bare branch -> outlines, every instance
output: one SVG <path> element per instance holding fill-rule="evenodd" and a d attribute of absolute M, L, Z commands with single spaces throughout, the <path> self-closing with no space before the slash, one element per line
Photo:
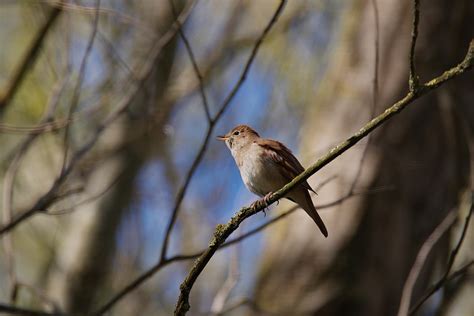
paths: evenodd
<path fill-rule="evenodd" d="M 144 273 L 128 285 L 113 297 L 105 304 L 96 311 L 93 315 L 101 315 L 108 311 L 119 301 L 126 295 L 135 289 L 146 280 L 153 276 L 157 272 L 166 266 L 175 261 L 187 260 L 189 259 L 180 256 L 176 256 L 165 260 L 160 260 L 160 262 Z"/>
<path fill-rule="evenodd" d="M 80 96 L 81 89 L 83 82 L 86 68 L 89 57 L 93 47 L 98 29 L 99 24 L 99 12 L 101 0 L 96 0 L 96 7 L 93 25 L 92 26 L 92 31 L 90 36 L 88 42 L 85 52 L 80 65 L 78 78 L 74 89 L 68 114 L 67 121 L 71 121 L 72 116 L 76 109 L 78 105 Z M 70 129 L 71 125 L 67 124 L 65 128 L 64 137 L 64 144 L 63 163 L 61 169 L 61 173 L 63 173 L 66 167 L 69 150 L 70 135 Z"/>
<path fill-rule="evenodd" d="M 445 278 L 450 273 L 457 255 L 458 255 L 461 246 L 465 238 L 470 222 L 471 217 L 474 210 L 474 192 L 467 192 L 469 193 L 465 193 L 468 197 L 465 198 L 470 200 L 469 201 L 469 210 L 467 216 L 466 216 L 461 235 L 455 247 L 452 251 L 448 262 L 447 267 L 445 274 Z"/>
<path fill-rule="evenodd" d="M 375 57 L 374 62 L 374 66 L 372 83 L 372 106 L 371 117 L 374 117 L 376 110 L 378 102 L 378 87 L 379 83 L 378 75 L 379 71 L 380 55 L 379 43 L 380 33 L 379 12 L 378 7 L 377 0 L 371 0 L 374 17 L 375 34 L 374 41 L 374 53 Z"/>
<path fill-rule="evenodd" d="M 203 104 L 206 116 L 209 122 L 211 121 L 211 116 L 209 106 L 204 87 L 204 80 L 200 70 L 198 66 L 191 46 L 184 32 L 182 25 L 178 23 L 179 34 L 183 41 L 187 52 L 193 67 L 195 73 L 199 83 L 199 89 Z M 169 0 L 170 5 L 174 16 L 176 19 L 177 15 L 175 6 L 173 0 Z"/>
<path fill-rule="evenodd" d="M 417 312 L 424 302 L 430 298 L 436 292 L 443 287 L 452 280 L 466 273 L 474 264 L 474 260 L 471 260 L 460 268 L 454 272 L 448 277 L 447 278 L 443 277 L 430 288 L 427 292 L 410 310 L 409 315 L 413 315 Z"/>
<path fill-rule="evenodd" d="M 110 183 L 97 193 L 83 200 L 78 202 L 71 206 L 58 210 L 52 211 L 48 211 L 44 214 L 55 216 L 57 216 L 71 213 L 71 212 L 79 206 L 87 204 L 92 202 L 98 199 L 104 195 L 112 189 L 118 182 L 125 172 L 121 172 L 123 173 L 118 174 Z"/>
<path fill-rule="evenodd" d="M 419 87 L 419 78 L 416 72 L 415 63 L 415 49 L 418 33 L 419 17 L 420 13 L 419 6 L 419 0 L 413 0 L 413 21 L 412 28 L 411 41 L 409 59 L 410 70 L 409 79 L 409 88 L 410 92 L 415 92 Z"/>

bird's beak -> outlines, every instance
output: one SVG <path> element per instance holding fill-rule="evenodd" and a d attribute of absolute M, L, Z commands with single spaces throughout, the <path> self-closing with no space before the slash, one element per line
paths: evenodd
<path fill-rule="evenodd" d="M 225 135 L 223 136 L 217 136 L 217 140 L 222 141 L 226 141 L 229 137 Z"/>

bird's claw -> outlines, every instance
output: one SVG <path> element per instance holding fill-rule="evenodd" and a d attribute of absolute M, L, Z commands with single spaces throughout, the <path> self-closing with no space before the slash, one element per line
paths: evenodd
<path fill-rule="evenodd" d="M 258 200 L 254 201 L 252 204 L 251 202 L 250 208 L 255 209 L 256 209 L 260 206 L 261 200 Z"/>
<path fill-rule="evenodd" d="M 266 211 L 268 204 L 269 206 L 270 199 L 273 193 L 271 192 L 270 192 L 263 197 L 263 198 L 253 202 L 250 206 L 251 208 L 256 209 L 260 207 L 262 207 L 262 210 L 264 214 L 265 217 L 266 215 Z"/>
<path fill-rule="evenodd" d="M 264 197 L 263 200 L 267 206 L 269 204 L 271 196 L 273 195 L 273 192 L 271 192 L 267 193 Z"/>

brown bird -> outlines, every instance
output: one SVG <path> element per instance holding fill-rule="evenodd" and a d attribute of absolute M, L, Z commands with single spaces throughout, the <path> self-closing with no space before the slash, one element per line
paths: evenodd
<path fill-rule="evenodd" d="M 285 145 L 278 141 L 261 138 L 257 132 L 247 125 L 238 125 L 225 135 L 216 137 L 220 140 L 224 141 L 230 150 L 239 169 L 243 182 L 250 191 L 266 199 L 274 192 L 281 188 L 305 170 L 297 159 Z M 285 196 L 285 197 L 301 206 L 317 225 L 326 238 L 328 233 L 324 223 L 316 210 L 310 197 L 309 190 L 314 191 L 306 181 L 296 187 Z"/>

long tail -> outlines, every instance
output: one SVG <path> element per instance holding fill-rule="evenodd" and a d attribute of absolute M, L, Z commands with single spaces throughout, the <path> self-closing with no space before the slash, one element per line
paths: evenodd
<path fill-rule="evenodd" d="M 323 235 L 327 238 L 328 236 L 328 232 L 326 227 L 322 219 L 317 212 L 311 199 L 309 192 L 305 190 L 304 194 L 305 192 L 306 205 L 303 207 L 306 212 L 314 221 L 320 230 Z"/>

